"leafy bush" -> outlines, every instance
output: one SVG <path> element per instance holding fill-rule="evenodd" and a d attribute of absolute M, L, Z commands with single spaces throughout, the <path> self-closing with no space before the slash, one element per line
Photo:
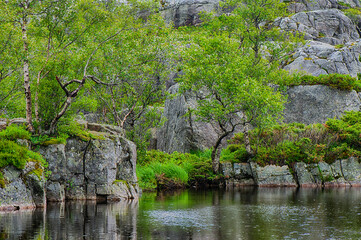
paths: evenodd
<path fill-rule="evenodd" d="M 40 162 L 42 166 L 47 167 L 47 163 L 46 162 L 40 154 L 29 150 L 25 147 L 21 146 L 17 144 L 13 141 L 5 140 L 0 140 L 0 168 L 2 168 L 9 165 L 13 165 L 15 167 L 19 169 L 23 169 L 28 161 L 35 161 Z"/>
<path fill-rule="evenodd" d="M 2 168 L 9 165 L 13 165 L 15 167 L 19 169 L 23 169 L 25 166 L 29 158 L 28 155 L 28 149 L 15 143 L 15 142 L 7 140 L 0 140 L 0 168 Z"/>
<path fill-rule="evenodd" d="M 230 144 L 226 149 L 222 150 L 220 158 L 221 161 L 226 162 L 233 162 L 231 163 L 240 162 L 247 162 L 248 158 L 249 157 L 244 145 L 236 144 Z"/>
<path fill-rule="evenodd" d="M 139 184 L 140 188 L 145 189 L 153 189 L 157 187 L 156 178 L 155 174 L 152 168 L 145 166 L 137 166 L 136 171 L 139 182 Z"/>
<path fill-rule="evenodd" d="M 88 131 L 81 125 L 79 124 L 75 121 L 70 121 L 66 123 L 58 126 L 58 133 L 60 137 L 58 138 L 66 139 L 70 136 L 77 137 L 84 141 L 89 141 L 92 139 L 102 139 L 102 136 L 100 136 L 92 134 Z"/>
<path fill-rule="evenodd" d="M 335 74 L 337 73 L 333 74 L 316 76 L 296 74 L 284 77 L 279 80 L 278 84 L 287 86 L 310 85 L 324 85 L 329 86 L 336 89 L 345 90 L 352 90 L 361 91 L 361 81 L 356 78 L 352 77 L 349 75 Z"/>
<path fill-rule="evenodd" d="M 361 157 L 361 112 L 352 112 L 346 112 L 342 119 L 330 119 L 324 124 L 315 124 L 306 126 L 300 123 L 284 124 L 265 129 L 255 129 L 250 132 L 250 137 L 252 148 L 256 154 L 253 160 L 262 165 L 272 164 L 281 165 L 289 165 L 293 163 L 302 161 L 308 163 L 316 163 L 320 161 L 325 161 L 331 163 L 338 159 L 344 159 L 352 156 Z M 239 149 L 243 149 L 243 134 L 235 134 L 235 137 L 230 141 L 231 145 L 222 152 L 223 159 L 230 161 L 239 161 L 234 154 Z"/>
<path fill-rule="evenodd" d="M 66 140 L 68 137 L 68 135 L 64 134 L 62 134 L 56 138 L 50 137 L 46 135 L 32 136 L 31 137 L 31 141 L 33 145 L 38 145 L 47 146 L 57 144 L 66 144 Z"/>
<path fill-rule="evenodd" d="M 3 139 L 15 141 L 17 139 L 30 139 L 31 135 L 26 129 L 25 131 L 25 127 L 21 126 L 18 126 L 13 124 L 13 125 L 8 126 L 5 130 L 0 131 L 0 139 Z"/>
<path fill-rule="evenodd" d="M 206 179 L 214 177 L 212 170 L 210 155 L 211 150 L 207 150 L 203 152 L 196 152 L 193 154 L 188 153 L 184 154 L 176 152 L 169 154 L 155 150 L 151 150 L 142 158 L 138 158 L 137 175 L 138 175 L 139 183 L 142 188 L 156 188 L 156 177 L 161 175 L 166 178 L 177 183 L 185 185 L 200 179 Z"/>

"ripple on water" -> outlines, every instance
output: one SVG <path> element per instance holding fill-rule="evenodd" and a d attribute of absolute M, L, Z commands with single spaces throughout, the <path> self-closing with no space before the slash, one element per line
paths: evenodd
<path fill-rule="evenodd" d="M 204 229 L 211 228 L 215 226 L 212 222 L 212 219 L 214 219 L 214 207 L 206 207 L 197 209 L 179 210 L 159 210 L 147 211 L 146 213 L 150 218 L 155 223 L 161 224 L 167 226 L 178 226 L 186 228 L 193 227 Z"/>

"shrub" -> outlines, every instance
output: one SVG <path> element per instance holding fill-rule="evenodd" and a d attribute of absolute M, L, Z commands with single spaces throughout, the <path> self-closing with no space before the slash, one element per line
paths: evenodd
<path fill-rule="evenodd" d="M 324 124 L 315 124 L 306 126 L 298 123 L 284 124 L 265 129 L 253 129 L 250 133 L 250 139 L 252 147 L 255 153 L 253 160 L 262 165 L 270 164 L 285 165 L 290 165 L 294 162 L 302 161 L 308 163 L 316 163 L 320 161 L 324 161 L 331 163 L 338 159 L 344 159 L 352 156 L 361 157 L 361 112 L 352 112 L 346 112 L 342 119 L 330 119 Z M 230 161 L 238 161 L 234 153 L 243 147 L 243 135 L 241 133 L 236 135 L 228 142 L 232 143 L 222 153 L 223 159 Z"/>
<path fill-rule="evenodd" d="M 310 85 L 324 85 L 329 86 L 336 89 L 345 90 L 352 90 L 361 91 L 361 81 L 356 78 L 352 77 L 349 75 L 335 74 L 323 75 L 318 76 L 304 75 L 296 74 L 281 78 L 277 83 L 283 86 L 287 86 Z"/>
<path fill-rule="evenodd" d="M 15 141 L 17 139 L 30 139 L 31 135 L 26 129 L 25 131 L 25 127 L 21 126 L 14 125 L 10 125 L 4 130 L 0 131 L 0 139 L 3 139 Z"/>
<path fill-rule="evenodd" d="M 147 151 L 146 155 L 138 160 L 137 172 L 140 186 L 145 189 L 150 188 L 155 188 L 157 177 L 162 179 L 162 181 L 172 181 L 176 186 L 185 185 L 191 182 L 203 179 L 213 178 L 214 176 L 212 169 L 210 156 L 211 150 L 202 151 L 198 151 L 193 154 L 186 153 L 184 154 L 176 152 L 169 154 L 156 150 Z"/>
<path fill-rule="evenodd" d="M 230 144 L 226 149 L 222 150 L 221 154 L 220 159 L 222 162 L 233 162 L 231 163 L 240 162 L 247 162 L 248 158 L 249 157 L 244 145 L 236 144 Z"/>
<path fill-rule="evenodd" d="M 156 177 L 154 172 L 153 169 L 147 166 L 137 166 L 137 167 L 136 171 L 140 188 L 145 189 L 153 189 L 157 187 L 156 181 Z"/>
<path fill-rule="evenodd" d="M 61 138 L 66 139 L 70 136 L 77 137 L 84 141 L 89 141 L 92 139 L 103 139 L 103 137 L 99 135 L 100 136 L 92 134 L 88 131 L 81 125 L 79 124 L 75 121 L 70 121 L 65 124 L 59 125 L 58 128 L 58 133 L 60 137 Z"/>
<path fill-rule="evenodd" d="M 6 140 L 0 140 L 0 168 L 2 168 L 9 165 L 13 165 L 15 167 L 19 169 L 23 169 L 25 166 L 29 158 L 28 155 L 28 149 L 19 145 L 12 141 Z"/>

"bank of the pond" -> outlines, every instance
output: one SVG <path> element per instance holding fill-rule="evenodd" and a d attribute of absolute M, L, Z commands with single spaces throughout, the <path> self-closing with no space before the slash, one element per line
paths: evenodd
<path fill-rule="evenodd" d="M 136 145 L 124 137 L 121 130 L 114 126 L 85 122 L 78 124 L 74 122 L 64 126 L 68 129 L 57 136 L 34 135 L 25 130 L 25 119 L 13 119 L 0 122 L 0 210 L 20 210 L 38 207 L 45 207 L 48 202 L 63 202 L 67 200 L 98 200 L 117 201 L 138 198 L 139 190 L 135 171 L 136 165 Z"/>
<path fill-rule="evenodd" d="M 251 158 L 246 151 L 243 133 L 237 133 L 232 139 L 228 141 L 229 145 L 220 153 L 221 169 L 218 175 L 212 172 L 211 155 L 211 150 L 183 154 L 176 152 L 169 154 L 157 150 L 148 151 L 145 157 L 138 159 L 137 173 L 140 185 L 144 189 L 169 189 L 199 186 L 220 185 L 228 186 L 233 185 L 271 187 L 285 186 L 290 187 L 352 187 L 361 186 L 361 112 L 349 111 L 340 119 L 330 119 L 323 124 L 314 124 L 308 125 L 296 123 L 278 125 L 263 129 L 255 128 L 249 132 L 249 140 L 254 153 Z"/>

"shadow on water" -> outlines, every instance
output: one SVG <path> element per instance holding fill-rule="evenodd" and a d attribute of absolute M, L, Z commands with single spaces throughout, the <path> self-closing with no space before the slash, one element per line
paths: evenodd
<path fill-rule="evenodd" d="M 7 213 L 0 213 L 0 239 L 183 239 L 321 239 L 361 239 L 361 189 L 298 189 L 276 188 L 243 188 L 238 190 L 226 191 L 216 189 L 196 191 L 191 190 L 163 193 L 146 193 L 137 201 L 126 201 L 108 204 L 92 202 L 69 202 L 61 204 L 49 204 L 47 210 L 22 211 Z"/>

